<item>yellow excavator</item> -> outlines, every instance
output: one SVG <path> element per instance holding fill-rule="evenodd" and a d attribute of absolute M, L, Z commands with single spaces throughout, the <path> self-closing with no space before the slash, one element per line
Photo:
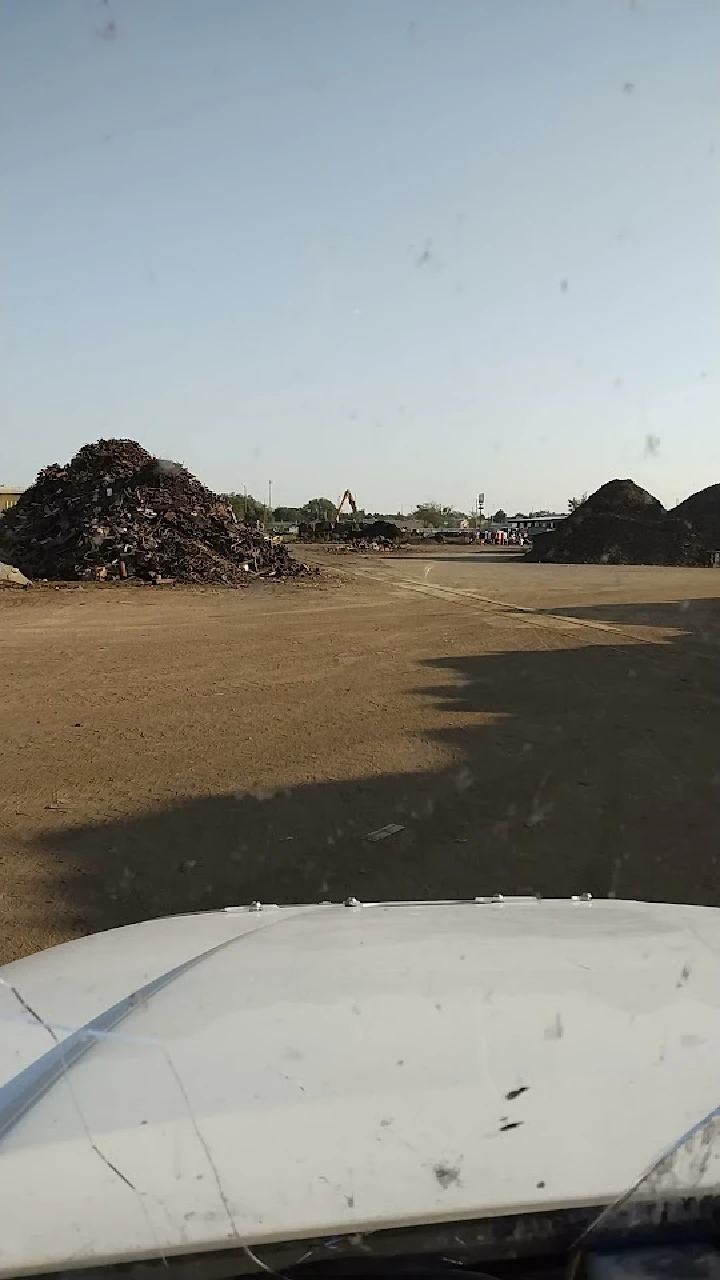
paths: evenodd
<path fill-rule="evenodd" d="M 357 515 L 357 504 L 350 490 L 346 488 L 335 510 L 335 524 L 339 523 L 341 512 L 346 502 L 354 515 Z"/>

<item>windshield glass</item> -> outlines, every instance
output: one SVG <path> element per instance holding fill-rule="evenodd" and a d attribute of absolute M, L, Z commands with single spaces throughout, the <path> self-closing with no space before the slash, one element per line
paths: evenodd
<path fill-rule="evenodd" d="M 720 1155 L 720 1106 L 702 1118 L 685 1133 L 681 1134 L 615 1201 L 603 1208 L 587 1229 L 582 1232 L 577 1242 L 578 1250 L 588 1251 L 623 1237 L 631 1237 L 633 1232 L 641 1232 L 644 1240 L 653 1240 L 653 1228 L 681 1228 L 692 1223 L 696 1217 L 703 1221 L 706 1229 L 716 1212 Z"/>
<path fill-rule="evenodd" d="M 508 1215 L 586 1211 L 600 1232 L 639 1201 L 716 1187 L 715 1114 L 720 1016 L 720 540 L 718 175 L 720 6 L 702 0 L 0 0 L 0 372 L 0 1149 L 19 1242 L 6 1271 L 20 1267 L 35 1222 L 22 1216 L 48 1151 L 74 1169 L 91 1218 L 122 1247 L 128 1188 L 98 1152 L 133 1184 L 162 1248 L 210 1247 L 231 1221 L 243 1244 Z M 188 1227 L 188 1168 L 213 1179 L 211 1201 Z M 250 1132 L 261 1149 L 293 1152 L 264 1171 L 244 1157 Z M 76 1247 L 57 1222 L 52 1270 Z M 90 1038 L 77 1061 L 58 1049 L 73 1034 Z M 120 1098 L 115 1116 L 103 1104 L 110 1077 Z M 144 1183 L 145 1150 L 158 1154 Z"/>

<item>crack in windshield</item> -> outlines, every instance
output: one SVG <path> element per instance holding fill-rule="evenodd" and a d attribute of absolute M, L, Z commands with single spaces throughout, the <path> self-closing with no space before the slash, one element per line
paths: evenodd
<path fill-rule="evenodd" d="M 578 1250 L 589 1247 L 595 1236 L 611 1234 L 629 1221 L 634 1207 L 654 1208 L 658 1222 L 669 1201 L 697 1196 L 704 1192 L 717 1191 L 718 1183 L 717 1172 L 707 1188 L 702 1187 L 711 1162 L 720 1160 L 720 1146 L 715 1146 L 720 1134 L 720 1103 L 679 1137 L 639 1176 L 635 1182 L 614 1201 L 603 1209 L 577 1240 L 574 1247 Z"/>

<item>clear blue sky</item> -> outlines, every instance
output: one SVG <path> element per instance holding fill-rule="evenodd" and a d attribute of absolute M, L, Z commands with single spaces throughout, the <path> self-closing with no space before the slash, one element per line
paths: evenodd
<path fill-rule="evenodd" d="M 712 0 L 115 0 L 1 0 L 2 370 L 0 484 L 30 482 L 39 467 L 102 435 L 132 436 L 156 453 L 180 459 L 214 488 L 243 488 L 288 504 L 351 487 L 364 506 L 391 510 L 433 497 L 468 509 L 480 489 L 492 508 L 565 507 L 567 497 L 617 476 L 632 476 L 668 504 L 720 478 L 720 220 L 720 4 Z"/>

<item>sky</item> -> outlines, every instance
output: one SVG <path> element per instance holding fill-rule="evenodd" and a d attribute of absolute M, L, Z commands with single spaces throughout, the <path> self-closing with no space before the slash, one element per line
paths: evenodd
<path fill-rule="evenodd" d="M 720 478 L 720 179 L 720 5 L 714 0 L 25 0 L 0 0 L 0 485 L 26 484 L 50 461 L 66 461 L 84 443 L 102 436 L 133 437 L 157 455 L 180 460 L 214 489 L 247 491 L 289 506 L 350 487 L 366 509 L 395 511 L 432 499 L 468 511 L 481 491 L 489 510 L 566 509 L 567 498 L 628 475 L 670 505 Z"/>

